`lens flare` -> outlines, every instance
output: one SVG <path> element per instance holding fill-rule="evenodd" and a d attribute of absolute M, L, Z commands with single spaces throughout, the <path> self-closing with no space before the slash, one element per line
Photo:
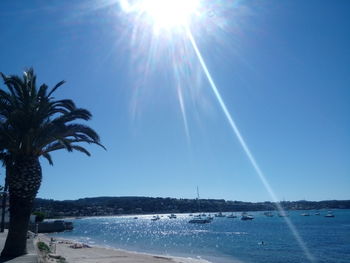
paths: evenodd
<path fill-rule="evenodd" d="M 187 50 L 187 45 L 190 46 L 191 52 L 185 54 L 189 56 L 194 52 L 194 56 L 199 62 L 200 67 L 209 83 L 212 90 L 234 134 L 237 138 L 260 180 L 273 201 L 276 203 L 277 208 L 281 214 L 286 214 L 277 197 L 264 174 L 260 168 L 230 113 L 210 73 L 190 29 L 192 27 L 191 18 L 200 10 L 206 10 L 200 0 L 135 0 L 133 6 L 126 0 L 120 0 L 122 9 L 127 13 L 133 13 L 135 16 L 135 28 L 133 37 L 139 33 L 141 34 L 141 39 L 147 39 L 146 34 L 145 25 L 152 25 L 153 30 L 165 29 L 170 33 L 171 37 L 167 38 L 157 38 L 151 37 L 151 49 L 144 51 L 148 54 L 150 62 L 157 59 L 152 56 L 159 53 L 159 47 L 162 46 L 158 41 L 167 40 L 168 48 L 173 59 L 174 64 L 172 65 L 176 72 L 181 72 L 181 63 L 175 63 L 176 49 L 179 54 L 179 50 Z M 315 262 L 314 258 L 294 225 L 288 217 L 283 217 L 288 227 L 304 253 L 307 259 L 311 262 Z M 181 85 L 176 85 L 177 94 L 184 123 L 187 138 L 189 139 L 189 131 L 184 98 L 184 91 Z M 177 79 L 178 84 L 182 81 L 179 76 Z M 212 17 L 213 11 L 210 11 L 208 16 Z M 194 65 L 188 62 L 189 67 Z M 146 65 L 150 65 L 153 63 L 146 63 Z M 223 24 L 219 19 L 218 23 Z M 181 56 L 188 59 L 188 56 Z M 146 66 L 146 69 L 150 68 Z M 183 76 L 181 74 L 176 75 Z"/>
<path fill-rule="evenodd" d="M 168 30 L 172 30 L 173 28 L 180 27 L 187 25 L 190 21 L 191 17 L 196 13 L 200 6 L 200 0 L 145 0 L 135 1 L 121 0 L 120 4 L 122 8 L 125 12 L 133 12 L 138 13 L 139 16 L 144 16 L 153 26 L 156 31 L 161 29 Z"/>
<path fill-rule="evenodd" d="M 187 34 L 195 52 L 206 76 L 213 91 L 222 109 L 229 124 L 245 152 L 248 158 L 251 163 L 264 186 L 271 197 L 276 204 L 278 209 L 280 213 L 285 214 L 285 211 L 279 203 L 277 197 L 259 166 L 250 150 L 247 145 L 241 134 L 226 105 L 213 79 L 199 50 L 191 31 L 187 28 Z M 289 218 L 284 217 L 286 223 L 289 228 L 302 249 L 309 260 L 309 261 L 314 262 L 315 260 L 309 251 L 306 245 L 293 224 Z"/>
<path fill-rule="evenodd" d="M 187 24 L 199 5 L 199 0 L 143 0 L 143 9 L 150 17 L 155 26 L 161 28 L 166 28 L 166 29 L 178 26 L 182 26 Z"/>
<path fill-rule="evenodd" d="M 177 87 L 178 98 L 180 106 L 182 116 L 184 124 L 185 131 L 188 142 L 190 142 L 190 137 L 187 118 L 186 112 L 185 105 L 183 98 L 182 90 L 180 86 Z"/>

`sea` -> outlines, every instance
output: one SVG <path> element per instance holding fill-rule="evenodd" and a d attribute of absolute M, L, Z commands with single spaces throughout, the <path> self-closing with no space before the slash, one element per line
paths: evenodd
<path fill-rule="evenodd" d="M 288 211 L 288 219 L 292 222 L 303 242 L 302 246 L 295 236 L 287 225 L 284 217 L 279 217 L 275 211 L 274 217 L 268 217 L 262 212 L 254 212 L 248 213 L 254 216 L 254 220 L 244 221 L 240 219 L 240 213 L 236 213 L 239 218 L 216 217 L 210 224 L 191 224 L 187 222 L 193 217 L 188 214 L 177 214 L 177 219 L 169 219 L 167 215 L 159 215 L 161 220 L 151 221 L 152 215 L 97 217 L 73 219 L 74 230 L 52 235 L 58 237 L 71 239 L 91 245 L 135 251 L 154 254 L 205 259 L 214 263 L 242 262 L 247 263 L 298 263 L 303 262 L 350 263 L 350 210 L 333 210 L 334 218 L 325 217 L 327 210 L 315 211 Z M 311 216 L 302 216 L 303 213 L 309 213 Z M 309 256 L 305 253 L 306 249 L 310 254 Z M 321 214 L 316 216 L 316 211 Z"/>

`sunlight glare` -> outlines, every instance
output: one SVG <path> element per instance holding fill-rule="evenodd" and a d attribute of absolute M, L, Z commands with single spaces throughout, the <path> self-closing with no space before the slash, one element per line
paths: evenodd
<path fill-rule="evenodd" d="M 188 25 L 191 18 L 196 12 L 199 8 L 200 0 L 143 0 L 141 4 L 141 10 L 148 16 L 149 16 L 154 26 L 154 27 L 164 29 L 171 29 L 175 27 L 183 26 Z"/>
<path fill-rule="evenodd" d="M 237 138 L 244 151 L 263 185 L 276 205 L 280 214 L 286 214 L 268 180 L 260 168 L 229 111 L 211 75 L 194 37 L 192 34 L 192 28 L 199 29 L 197 22 L 195 27 L 191 27 L 191 20 L 195 15 L 199 15 L 200 11 L 206 10 L 206 6 L 201 6 L 201 0 L 135 0 L 131 6 L 129 0 L 120 0 L 122 9 L 127 13 L 132 13 L 136 16 L 134 21 L 136 29 L 133 32 L 133 37 L 139 34 L 142 41 L 136 42 L 143 44 L 137 47 L 148 54 L 147 65 L 155 66 L 154 61 L 161 60 L 159 47 L 163 45 L 167 45 L 172 61 L 172 68 L 179 72 L 178 67 L 185 66 L 192 68 L 194 65 L 190 58 L 191 52 L 180 52 L 180 50 L 187 50 L 186 43 L 189 43 L 199 64 L 199 66 L 204 73 L 215 96 L 234 134 Z M 186 134 L 188 140 L 190 143 L 190 136 L 185 104 L 185 100 L 181 83 L 181 77 L 188 77 L 187 75 L 177 74 L 177 93 Z M 291 220 L 285 216 L 283 219 L 307 258 L 311 262 L 316 262 L 315 258 L 310 252 L 306 244 Z M 146 31 L 149 21 L 154 31 L 167 30 L 171 33 L 175 33 L 179 27 L 180 34 L 170 34 L 171 38 L 161 38 L 155 37 L 156 33 L 150 36 L 151 42 L 150 49 L 144 48 L 144 40 L 149 30 Z M 187 63 L 178 64 L 178 58 L 183 56 Z M 183 41 L 174 41 L 182 38 Z M 194 85 L 184 85 L 190 87 Z M 163 41 L 165 39 L 171 41 Z M 200 23 L 203 24 L 203 19 Z M 152 67 L 145 67 L 147 69 Z"/>
<path fill-rule="evenodd" d="M 275 203 L 280 214 L 285 214 L 285 211 L 279 202 L 279 201 L 269 182 L 260 168 L 248 146 L 242 136 L 241 133 L 231 115 L 211 75 L 208 69 L 191 31 L 187 28 L 187 34 L 194 50 L 211 87 L 228 122 L 241 145 L 248 158 L 262 183 L 272 199 Z M 311 262 L 315 262 L 315 258 L 310 252 L 307 246 L 300 235 L 296 228 L 290 219 L 286 217 L 282 219 L 284 219 L 287 225 L 302 249 L 307 258 Z"/>

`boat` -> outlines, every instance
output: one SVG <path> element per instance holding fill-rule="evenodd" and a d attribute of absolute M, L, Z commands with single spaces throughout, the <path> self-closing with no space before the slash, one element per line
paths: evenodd
<path fill-rule="evenodd" d="M 218 212 L 220 213 L 215 214 L 215 217 L 225 217 L 224 213 L 223 215 L 222 212 Z"/>
<path fill-rule="evenodd" d="M 203 214 L 194 215 L 192 219 L 188 221 L 188 223 L 195 224 L 202 224 L 211 223 L 213 221 L 213 217 L 209 216 L 205 216 L 207 215 L 203 213 Z M 197 187 L 197 194 L 198 210 L 200 210 L 200 202 L 198 186 Z"/>
<path fill-rule="evenodd" d="M 328 218 L 335 217 L 332 211 L 328 211 L 328 213 L 323 217 L 330 217 Z"/>
<path fill-rule="evenodd" d="M 234 215 L 232 212 L 231 214 L 226 216 L 228 218 L 237 218 L 237 215 Z"/>
<path fill-rule="evenodd" d="M 325 217 L 335 217 L 334 214 L 326 214 Z"/>
<path fill-rule="evenodd" d="M 251 215 L 243 215 L 241 218 L 241 220 L 252 220 L 255 218 Z"/>
<path fill-rule="evenodd" d="M 282 211 L 277 215 L 280 217 L 288 217 L 289 216 L 287 212 L 283 211 Z"/>
<path fill-rule="evenodd" d="M 264 212 L 264 215 L 268 217 L 273 217 L 274 216 L 272 212 L 268 211 L 269 212 Z"/>
<path fill-rule="evenodd" d="M 138 219 L 138 217 L 134 217 L 133 219 Z"/>
<path fill-rule="evenodd" d="M 252 220 L 255 218 L 251 215 L 249 215 L 245 212 L 243 212 L 241 218 L 241 220 Z"/>
<path fill-rule="evenodd" d="M 178 217 L 174 214 L 172 214 L 167 217 L 170 219 L 176 219 Z"/>
<path fill-rule="evenodd" d="M 320 215 L 320 212 L 315 212 L 315 215 Z"/>
<path fill-rule="evenodd" d="M 301 216 L 310 216 L 310 214 L 308 213 L 302 213 Z"/>
<path fill-rule="evenodd" d="M 151 219 L 151 221 L 155 221 L 160 220 L 160 218 L 158 214 L 157 216 L 153 216 Z"/>
<path fill-rule="evenodd" d="M 190 220 L 189 223 L 196 223 L 200 224 L 209 223 L 213 221 L 214 217 L 210 215 L 208 216 L 204 216 L 200 214 L 193 216 L 193 219 Z"/>

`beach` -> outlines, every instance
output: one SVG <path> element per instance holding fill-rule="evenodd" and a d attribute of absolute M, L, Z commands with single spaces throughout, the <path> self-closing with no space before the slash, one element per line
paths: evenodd
<path fill-rule="evenodd" d="M 52 251 L 51 257 L 46 257 L 46 261 L 41 262 L 62 262 L 62 256 L 67 263 L 117 263 L 115 262 L 122 263 L 208 263 L 210 262 L 202 259 L 197 259 L 176 257 L 133 252 L 124 250 L 100 247 L 96 246 L 87 246 L 84 244 L 76 242 L 72 240 L 66 239 L 55 238 L 51 247 Z M 43 234 L 39 234 L 37 240 L 38 242 L 42 241 L 49 245 L 50 243 L 50 237 Z"/>

